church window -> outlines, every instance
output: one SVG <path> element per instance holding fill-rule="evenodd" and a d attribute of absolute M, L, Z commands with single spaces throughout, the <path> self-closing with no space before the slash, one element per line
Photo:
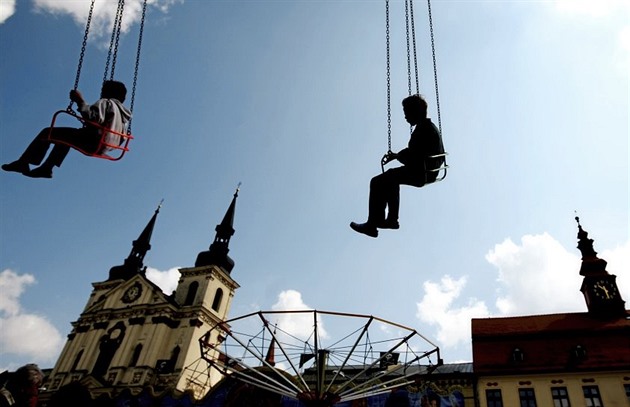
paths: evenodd
<path fill-rule="evenodd" d="M 84 351 L 82 350 L 80 350 L 76 356 L 72 366 L 71 371 L 73 371 L 77 370 L 78 365 L 82 357 Z"/>
<path fill-rule="evenodd" d="M 188 288 L 188 292 L 185 300 L 184 305 L 192 305 L 194 301 L 199 285 L 199 283 L 195 281 L 191 282 Z"/>
<path fill-rule="evenodd" d="M 626 396 L 629 402 L 630 402 L 630 384 L 624 384 L 624 388 Z"/>
<path fill-rule="evenodd" d="M 599 391 L 598 386 L 583 386 L 583 391 L 586 407 L 603 407 L 603 405 Z"/>
<path fill-rule="evenodd" d="M 502 397 L 501 390 L 499 389 L 487 389 L 486 392 L 487 407 L 503 407 Z"/>
<path fill-rule="evenodd" d="M 213 309 L 218 312 L 220 307 L 223 294 L 223 290 L 221 288 L 217 288 L 213 302 L 212 306 L 212 310 Z"/>
<path fill-rule="evenodd" d="M 567 387 L 552 387 L 551 390 L 554 407 L 570 407 L 570 404 L 568 396 Z"/>
<path fill-rule="evenodd" d="M 130 366 L 133 367 L 137 365 L 139 358 L 141 352 L 143 347 L 142 344 L 137 344 L 134 350 L 132 357 L 130 361 Z"/>
<path fill-rule="evenodd" d="M 519 388 L 519 393 L 520 407 L 535 407 L 537 406 L 536 401 L 534 390 L 533 388 L 521 388 L 520 390 Z"/>

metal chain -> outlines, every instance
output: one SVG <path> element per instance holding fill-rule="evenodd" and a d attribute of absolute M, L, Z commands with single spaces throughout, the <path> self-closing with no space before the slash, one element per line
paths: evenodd
<path fill-rule="evenodd" d="M 139 36 L 135 64 L 133 81 L 131 98 L 130 105 L 130 112 L 133 112 L 137 81 L 138 76 L 141 51 L 145 19 L 147 4 L 147 0 L 144 0 L 140 25 L 139 32 Z M 130 134 L 131 132 L 131 123 L 133 116 L 129 120 L 127 128 L 127 133 Z"/>
<path fill-rule="evenodd" d="M 418 63 L 416 43 L 415 24 L 413 6 L 413 0 L 409 0 L 410 18 L 410 22 L 412 34 L 413 54 L 415 73 L 416 94 L 420 94 L 419 81 Z"/>
<path fill-rule="evenodd" d="M 405 17 L 406 39 L 407 65 L 408 87 L 408 95 L 412 95 L 411 67 L 410 46 L 410 38 L 409 15 L 409 0 L 405 0 Z"/>
<path fill-rule="evenodd" d="M 441 114 L 440 109 L 439 94 L 438 81 L 437 68 L 435 46 L 434 33 L 432 17 L 431 8 L 431 4 L 430 0 L 427 0 L 429 21 L 430 31 L 430 35 L 432 52 L 433 64 L 434 77 L 436 100 L 436 104 L 438 120 L 438 129 L 442 135 Z"/>
<path fill-rule="evenodd" d="M 117 51 L 117 33 L 119 37 L 121 14 L 122 16 L 121 7 L 121 2 L 124 6 L 124 0 L 119 0 L 118 2 L 117 9 L 113 24 L 111 37 L 104 71 L 103 82 L 105 82 L 108 78 L 109 68 L 112 58 L 114 51 L 114 44 L 116 44 L 116 53 Z M 110 77 L 113 78 L 113 71 Z M 114 69 L 112 66 L 112 72 Z"/>
<path fill-rule="evenodd" d="M 87 20 L 82 44 L 80 54 L 74 85 L 73 89 L 77 90 L 78 88 L 83 61 L 87 44 L 88 37 L 94 8 L 95 0 L 92 0 L 91 2 Z M 71 110 L 73 102 L 71 100 L 67 110 Z"/>
<path fill-rule="evenodd" d="M 119 0 L 119 10 L 118 19 L 117 23 L 116 36 L 112 61 L 112 65 L 110 79 L 113 80 L 114 78 L 114 73 L 117 59 L 117 55 L 119 42 L 121 31 L 123 14 L 124 4 L 124 0 Z"/>
<path fill-rule="evenodd" d="M 387 121 L 388 143 L 388 153 L 391 153 L 391 86 L 390 63 L 390 35 L 389 12 L 389 0 L 385 0 L 386 8 L 386 70 L 387 92 Z"/>

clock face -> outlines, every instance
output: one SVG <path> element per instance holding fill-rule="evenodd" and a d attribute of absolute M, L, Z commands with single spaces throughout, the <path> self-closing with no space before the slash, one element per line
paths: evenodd
<path fill-rule="evenodd" d="M 127 290 L 123 296 L 122 300 L 126 303 L 132 302 L 134 301 L 140 296 L 141 292 L 141 286 L 138 284 L 136 284 L 127 289 Z"/>
<path fill-rule="evenodd" d="M 597 280 L 593 285 L 592 289 L 594 294 L 598 299 L 606 301 L 611 300 L 617 297 L 617 290 L 615 284 L 612 283 L 606 280 Z"/>

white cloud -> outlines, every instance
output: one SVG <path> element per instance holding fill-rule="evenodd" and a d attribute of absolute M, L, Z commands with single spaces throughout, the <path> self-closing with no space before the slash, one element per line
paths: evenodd
<path fill-rule="evenodd" d="M 15 12 L 16 0 L 4 0 L 0 1 L 0 24 L 4 23 L 7 19 L 11 17 Z"/>
<path fill-rule="evenodd" d="M 629 6 L 628 2 L 624 0 L 555 0 L 556 9 L 560 12 L 570 14 L 581 15 L 589 17 L 602 17 L 607 16 L 619 11 L 629 10 Z"/>
<path fill-rule="evenodd" d="M 22 356 L 40 363 L 47 363 L 54 362 L 61 349 L 63 342 L 61 334 L 45 317 L 24 312 L 20 304 L 19 300 L 28 285 L 34 284 L 36 280 L 32 275 L 28 274 L 19 275 L 11 270 L 7 269 L 0 273 L 0 355 L 15 355 Z"/>
<path fill-rule="evenodd" d="M 453 307 L 454 301 L 459 298 L 467 282 L 466 276 L 455 280 L 446 274 L 438 284 L 428 281 L 424 282 L 423 286 L 425 294 L 421 302 L 417 304 L 417 317 L 423 322 L 437 326 L 437 334 L 436 338 L 440 345 L 450 348 L 456 347 L 470 340 L 471 319 L 489 316 L 488 310 L 484 302 L 471 298 L 465 306 L 459 307 Z"/>
<path fill-rule="evenodd" d="M 0 273 L 0 312 L 1 312 L 8 316 L 16 316 L 20 311 L 19 298 L 27 286 L 35 283 L 35 277 L 29 274 L 19 275 L 11 270 L 7 269 Z"/>
<path fill-rule="evenodd" d="M 279 329 L 303 340 L 305 340 L 311 336 L 313 332 L 313 318 L 311 313 L 285 313 L 277 314 L 276 322 Z M 295 290 L 286 290 L 279 293 L 278 300 L 272 307 L 272 311 L 290 311 L 310 310 L 314 309 L 303 302 L 301 293 Z M 323 323 L 318 318 L 318 332 L 321 339 L 328 338 L 328 334 L 324 328 Z"/>
<path fill-rule="evenodd" d="M 427 281 L 423 284 L 424 296 L 417 306 L 417 319 L 436 327 L 438 346 L 469 353 L 471 348 L 470 337 L 470 318 L 560 313 L 558 312 L 586 312 L 586 306 L 582 295 L 579 291 L 582 279 L 579 273 L 581 257 L 573 248 L 569 251 L 547 233 L 539 235 L 526 235 L 521 238 L 520 244 L 515 244 L 511 239 L 507 239 L 488 252 L 485 257 L 488 262 L 497 268 L 497 285 L 496 298 L 487 302 L 494 302 L 497 311 L 491 312 L 485 302 L 469 296 L 465 305 L 459 307 L 454 305 L 461 297 L 466 297 L 465 291 L 467 280 L 465 276 L 455 279 L 447 275 L 442 278 L 439 283 Z M 602 251 L 598 256 L 608 262 L 607 271 L 618 276 L 617 281 L 621 294 L 627 301 L 630 296 L 630 276 L 626 275 L 630 267 L 630 241 L 613 249 Z"/>
<path fill-rule="evenodd" d="M 560 312 L 578 312 L 584 310 L 584 302 L 579 291 L 581 280 L 578 272 L 580 267 L 580 259 L 577 254 L 570 253 L 558 242 L 545 232 L 541 235 L 526 235 L 521 238 L 521 244 L 517 245 L 507 238 L 503 243 L 497 244 L 486 256 L 486 260 L 498 269 L 498 278 L 499 288 L 496 305 L 501 315 L 517 315 L 542 314 Z"/>
<path fill-rule="evenodd" d="M 608 262 L 607 269 L 609 273 L 617 276 L 617 284 L 621 295 L 626 302 L 626 307 L 630 301 L 630 277 L 629 273 L 630 269 L 630 240 L 624 244 L 620 245 L 613 249 L 605 250 L 597 255 Z"/>
<path fill-rule="evenodd" d="M 85 26 L 89 12 L 90 1 L 69 1 L 47 0 L 34 0 L 35 6 L 35 10 L 41 12 L 46 12 L 57 15 L 69 14 L 81 26 Z M 96 1 L 94 7 L 90 33 L 98 38 L 107 37 L 111 31 L 112 22 L 116 14 L 117 8 L 117 2 L 109 1 Z M 122 23 L 121 28 L 123 32 L 128 32 L 131 26 L 140 21 L 142 10 L 142 0 L 127 0 L 124 6 Z M 153 7 L 164 13 L 168 12 L 169 8 L 175 4 L 179 3 L 183 3 L 183 0 L 148 0 L 147 7 Z"/>
<path fill-rule="evenodd" d="M 161 271 L 151 267 L 147 267 L 146 276 L 150 281 L 154 283 L 159 287 L 160 287 L 165 294 L 170 295 L 177 287 L 178 282 L 180 277 L 179 267 L 175 267 L 165 271 Z"/>

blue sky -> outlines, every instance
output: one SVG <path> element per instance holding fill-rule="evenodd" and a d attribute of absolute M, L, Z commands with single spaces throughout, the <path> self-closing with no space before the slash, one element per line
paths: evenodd
<path fill-rule="evenodd" d="M 438 345 L 446 362 L 470 360 L 470 317 L 586 311 L 580 287 L 575 210 L 618 283 L 625 301 L 630 301 L 629 175 L 629 76 L 630 33 L 627 1 L 433 1 L 443 134 L 451 168 L 446 181 L 420 189 L 406 188 L 401 191 L 401 230 L 383 231 L 377 240 L 356 234 L 348 226 L 349 222 L 366 220 L 369 179 L 380 171 L 379 160 L 387 148 L 384 1 L 335 0 L 250 1 L 150 0 L 134 111 L 132 151 L 117 163 L 70 154 L 52 180 L 32 179 L 13 173 L 0 172 L 0 371 L 30 362 L 52 367 L 95 282 L 106 280 L 110 267 L 121 264 L 160 201 L 164 200 L 146 260 L 150 277 L 169 294 L 177 280 L 176 268 L 193 266 L 197 253 L 207 249 L 240 181 L 241 185 L 230 253 L 236 264 L 231 276 L 240 284 L 229 316 L 234 317 L 258 310 L 306 308 L 375 315 L 416 329 Z M 74 80 L 88 3 L 75 1 L 0 1 L 0 162 L 14 161 L 56 110 L 65 108 Z M 404 148 L 409 134 L 399 103 L 407 93 L 403 1 L 392 1 L 392 149 Z M 88 102 L 97 99 L 103 72 L 112 2 L 97 1 L 94 34 L 89 42 L 79 86 Z M 414 2 L 422 90 L 430 105 L 430 116 L 436 119 L 426 2 Z M 131 84 L 137 31 L 138 0 L 127 0 L 128 13 L 116 71 L 120 80 Z"/>

